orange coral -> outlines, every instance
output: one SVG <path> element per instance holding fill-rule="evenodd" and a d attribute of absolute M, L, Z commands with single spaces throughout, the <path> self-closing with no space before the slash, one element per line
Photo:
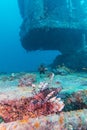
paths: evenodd
<path fill-rule="evenodd" d="M 25 124 L 29 121 L 25 119 L 21 120 L 20 121 L 21 124 Z"/>
<path fill-rule="evenodd" d="M 0 130 L 6 130 L 6 128 L 7 127 L 4 126 L 0 127 Z"/>
<path fill-rule="evenodd" d="M 64 122 L 64 116 L 62 115 L 60 115 L 58 122 L 58 123 L 62 125 Z"/>
<path fill-rule="evenodd" d="M 14 125 L 14 129 L 18 128 L 17 127 L 17 125 Z"/>
<path fill-rule="evenodd" d="M 40 127 L 40 123 L 38 121 L 34 123 L 34 127 L 39 128 Z"/>

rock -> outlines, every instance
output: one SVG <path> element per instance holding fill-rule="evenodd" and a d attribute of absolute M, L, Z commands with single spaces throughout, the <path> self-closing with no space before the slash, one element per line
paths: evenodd
<path fill-rule="evenodd" d="M 87 70 L 87 62 L 86 61 L 87 57 L 87 53 L 83 51 L 79 51 L 81 52 L 69 52 L 56 57 L 56 58 L 51 66 L 54 68 L 54 67 L 59 65 L 60 66 L 64 65 L 65 66 L 68 68 L 69 68 L 76 71 L 87 71 L 86 68 Z"/>

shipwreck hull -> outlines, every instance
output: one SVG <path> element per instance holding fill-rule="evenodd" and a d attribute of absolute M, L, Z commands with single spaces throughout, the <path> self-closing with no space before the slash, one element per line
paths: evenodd
<path fill-rule="evenodd" d="M 67 53 L 67 49 L 69 51 L 75 51 L 80 48 L 83 47 L 82 44 L 82 36 L 83 30 L 71 29 L 67 28 L 67 29 L 56 28 L 52 28 L 42 27 L 44 28 L 39 28 L 33 29 L 28 33 L 27 34 L 22 40 L 22 46 L 27 50 L 36 50 L 40 49 L 45 50 L 59 50 L 64 53 Z"/>
<path fill-rule="evenodd" d="M 38 0 L 38 2 L 35 0 L 36 1 L 26 0 L 27 1 L 22 0 L 18 0 L 18 2 L 22 18 L 23 18 L 23 21 L 20 30 L 20 37 L 21 43 L 24 49 L 25 49 L 28 51 L 37 50 L 41 49 L 42 50 L 57 50 L 61 51 L 63 55 L 66 55 L 68 53 L 70 56 L 72 51 L 74 53 L 72 54 L 78 53 L 79 56 L 79 52 L 84 51 L 84 55 L 85 54 L 87 53 L 86 47 L 87 49 L 87 15 L 86 0 L 82 1 L 81 0 L 77 1 L 73 0 L 64 0 L 66 1 L 60 0 L 56 0 L 52 1 L 48 0 Z M 85 63 L 81 66 L 85 67 L 86 66 L 87 68 L 87 66 Z M 72 66 L 72 64 L 69 57 L 68 62 L 70 62 Z M 79 64 L 75 67 L 77 68 L 78 67 L 79 69 Z M 74 59 L 74 62 L 76 62 L 76 59 Z M 58 62 L 56 63 L 59 63 L 59 59 Z M 85 59 L 80 59 L 83 60 Z M 66 66 L 66 61 L 65 64 Z M 55 62 L 54 65 L 55 67 Z"/>

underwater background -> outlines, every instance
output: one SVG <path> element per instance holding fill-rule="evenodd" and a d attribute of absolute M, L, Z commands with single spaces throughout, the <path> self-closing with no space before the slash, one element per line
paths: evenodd
<path fill-rule="evenodd" d="M 0 3 L 0 72 L 12 72 L 29 71 L 37 71 L 37 69 L 40 64 L 44 64 L 47 65 L 51 63 L 58 53 L 58 51 L 53 51 L 55 52 L 49 51 L 50 52 L 46 51 L 44 52 L 42 51 L 29 52 L 27 53 L 22 47 L 20 41 L 19 33 L 20 27 L 21 21 L 22 23 L 22 18 L 21 18 L 17 0 L 1 0 Z"/>
<path fill-rule="evenodd" d="M 0 0 L 0 130 L 87 130 L 87 0 Z"/>

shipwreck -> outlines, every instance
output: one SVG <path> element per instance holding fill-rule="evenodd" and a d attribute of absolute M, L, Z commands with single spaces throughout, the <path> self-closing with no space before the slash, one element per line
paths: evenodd
<path fill-rule="evenodd" d="M 20 37 L 21 43 L 24 49 L 25 49 L 28 51 L 43 49 L 44 50 L 59 50 L 62 54 L 62 55 L 57 57 L 54 62 L 52 66 L 60 65 L 64 64 L 64 65 L 73 69 L 82 70 L 82 68 L 86 68 L 87 66 L 86 58 L 87 52 L 87 6 L 87 0 L 61 0 L 53 0 L 55 1 L 49 0 L 33 0 L 35 1 L 29 0 L 18 0 L 18 3 L 21 15 L 23 19 L 23 21 L 20 28 Z"/>

